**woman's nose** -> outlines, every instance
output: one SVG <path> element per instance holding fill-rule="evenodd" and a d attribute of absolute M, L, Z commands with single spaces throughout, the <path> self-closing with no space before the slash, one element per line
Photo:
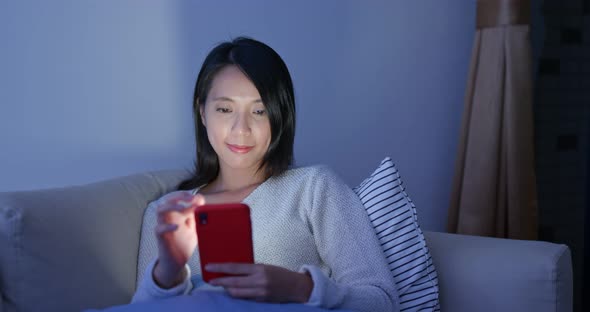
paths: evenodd
<path fill-rule="evenodd" d="M 249 122 L 249 118 L 250 117 L 245 114 L 237 114 L 232 130 L 242 135 L 249 135 L 251 132 L 251 130 Z"/>

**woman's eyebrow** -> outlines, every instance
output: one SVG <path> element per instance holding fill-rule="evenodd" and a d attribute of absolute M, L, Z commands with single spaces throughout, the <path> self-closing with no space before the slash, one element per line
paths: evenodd
<path fill-rule="evenodd" d="M 212 100 L 213 102 L 220 101 L 224 101 L 235 102 L 234 100 L 228 97 L 222 96 L 221 97 L 217 97 Z M 262 101 L 261 99 L 257 99 L 253 101 L 251 102 L 253 103 L 262 103 Z"/>
<path fill-rule="evenodd" d="M 222 96 L 223 97 L 217 97 L 212 100 L 214 101 L 227 101 L 232 102 L 234 101 L 230 98 Z"/>

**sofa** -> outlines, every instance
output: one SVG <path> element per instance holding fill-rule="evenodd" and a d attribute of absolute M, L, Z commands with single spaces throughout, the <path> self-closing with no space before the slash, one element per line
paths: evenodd
<path fill-rule="evenodd" d="M 138 174 L 85 185 L 39 190 L 0 193 L 0 312 L 27 311 L 78 311 L 91 308 L 98 309 L 129 302 L 136 286 L 138 250 L 143 212 L 149 202 L 170 191 L 188 174 L 184 171 L 169 170 Z M 489 238 L 424 231 L 439 278 L 441 311 L 572 311 L 572 268 L 570 251 L 567 246 L 545 242 Z"/>

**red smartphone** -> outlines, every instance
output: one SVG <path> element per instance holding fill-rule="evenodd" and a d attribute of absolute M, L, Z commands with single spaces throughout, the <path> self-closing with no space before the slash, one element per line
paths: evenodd
<path fill-rule="evenodd" d="M 195 211 L 196 228 L 198 240 L 201 270 L 204 282 L 220 277 L 227 276 L 229 274 L 221 273 L 207 272 L 204 268 L 209 263 L 254 263 L 250 210 L 248 205 L 241 203 L 230 203 L 226 204 L 208 204 L 197 207 Z"/>

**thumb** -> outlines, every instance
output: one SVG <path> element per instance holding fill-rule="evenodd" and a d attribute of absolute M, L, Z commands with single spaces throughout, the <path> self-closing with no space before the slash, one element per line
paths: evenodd
<path fill-rule="evenodd" d="M 198 195 L 194 195 L 190 201 L 178 201 L 178 204 L 182 205 L 185 209 L 190 207 L 193 211 L 196 207 L 200 206 L 205 205 L 206 201 L 205 200 L 205 196 L 201 194 L 196 194 Z"/>

